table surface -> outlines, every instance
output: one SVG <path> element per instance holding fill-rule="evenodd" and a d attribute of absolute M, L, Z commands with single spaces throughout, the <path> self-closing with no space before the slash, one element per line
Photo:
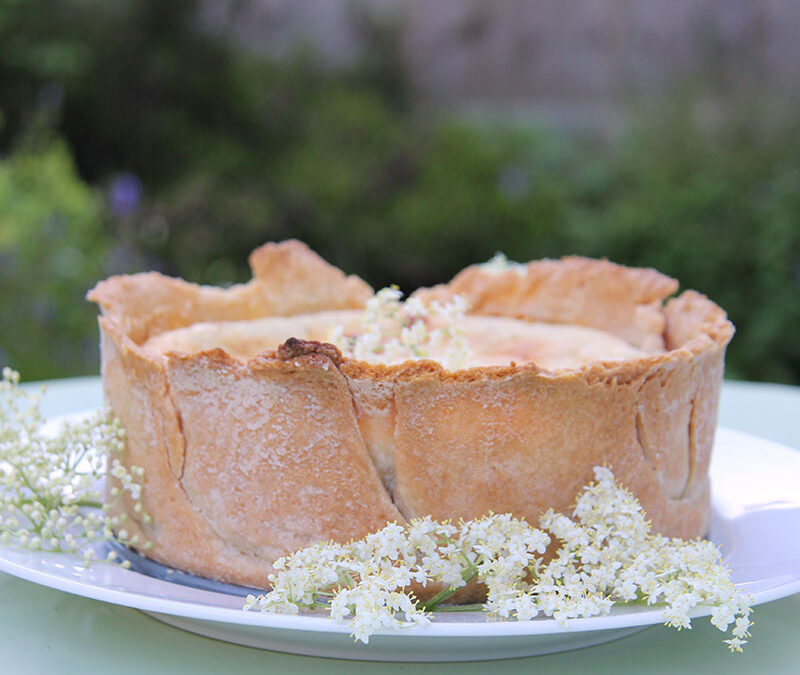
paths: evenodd
<path fill-rule="evenodd" d="M 0 673 L 79 673 L 83 675 L 164 672 L 171 674 L 221 672 L 231 675 L 258 672 L 295 673 L 452 673 L 526 673 L 541 669 L 567 675 L 571 673 L 672 673 L 693 672 L 714 673 L 797 673 L 800 668 L 800 593 L 756 607 L 753 635 L 743 654 L 731 655 L 720 640 L 725 637 L 704 619 L 695 620 L 693 630 L 680 632 L 658 625 L 612 643 L 550 655 L 489 662 L 441 664 L 372 663 L 289 655 L 233 645 L 194 635 L 163 624 L 138 611 L 92 600 L 39 586 L 0 572 Z M 744 431 L 800 449 L 800 388 L 767 384 L 726 382 L 723 388 L 720 414 L 720 425 Z M 100 378 L 81 378 L 50 382 L 42 410 L 48 417 L 98 407 L 101 403 Z"/>

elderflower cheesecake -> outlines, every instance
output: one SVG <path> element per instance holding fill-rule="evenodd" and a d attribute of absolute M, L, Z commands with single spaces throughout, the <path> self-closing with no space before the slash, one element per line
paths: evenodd
<path fill-rule="evenodd" d="M 619 481 L 633 490 L 659 534 L 689 538 L 706 534 L 710 512 L 709 464 L 726 346 L 734 331 L 724 312 L 701 294 L 689 290 L 674 298 L 677 282 L 653 270 L 628 268 L 605 261 L 573 257 L 517 265 L 500 259 L 465 269 L 448 284 L 418 291 L 403 303 L 396 288 L 374 293 L 366 283 L 329 265 L 299 241 L 263 245 L 250 256 L 253 281 L 226 289 L 199 286 L 153 273 L 113 277 L 98 284 L 88 297 L 101 306 L 102 372 L 106 399 L 127 431 L 124 465 L 145 469 L 139 507 L 122 499 L 116 509 L 127 531 L 150 543 L 144 554 L 173 567 L 232 583 L 265 587 L 275 558 L 317 542 L 355 540 L 392 522 L 402 524 L 420 516 L 455 521 L 508 512 L 534 523 L 547 508 L 567 513 L 597 465 L 611 467 Z"/>

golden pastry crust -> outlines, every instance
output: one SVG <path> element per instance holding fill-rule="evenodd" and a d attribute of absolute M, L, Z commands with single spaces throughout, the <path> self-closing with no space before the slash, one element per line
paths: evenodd
<path fill-rule="evenodd" d="M 279 244 L 267 243 L 252 253 L 249 260 L 254 276 L 250 282 L 225 289 L 198 285 L 165 276 L 156 272 L 116 276 L 101 282 L 89 292 L 88 299 L 100 305 L 104 316 L 116 322 L 135 343 L 140 344 L 156 334 L 200 322 L 241 320 L 269 316 L 284 316 L 328 309 L 360 309 L 372 294 L 372 288 L 357 276 L 348 276 L 326 262 L 301 242 L 290 240 Z"/>
<path fill-rule="evenodd" d="M 677 284 L 659 273 L 580 258 L 535 262 L 518 269 L 496 272 L 481 266 L 468 267 L 449 284 L 418 292 L 430 296 L 465 295 L 473 313 L 598 328 L 650 353 L 636 357 L 547 370 L 533 363 L 446 370 L 431 360 L 385 365 L 346 358 L 331 344 L 294 338 L 252 357 L 237 358 L 221 348 L 179 352 L 145 346 L 148 340 L 175 328 L 198 323 L 360 308 L 372 293 L 368 285 L 329 266 L 297 241 L 263 246 L 251 258 L 255 279 L 229 290 L 209 289 L 153 274 L 116 277 L 98 285 L 88 296 L 101 305 L 103 375 L 106 398 L 129 432 L 125 462 L 145 467 L 144 506 L 154 519 L 146 524 L 125 504 L 133 530 L 154 544 L 147 555 L 181 569 L 234 583 L 263 587 L 275 557 L 320 540 L 358 538 L 390 521 L 402 522 L 421 515 L 456 519 L 508 511 L 536 522 L 544 508 L 569 511 L 579 489 L 592 479 L 592 467 L 605 463 L 639 497 L 658 532 L 689 538 L 707 533 L 710 505 L 708 474 L 725 348 L 734 330 L 723 311 L 702 295 L 689 291 L 663 304 Z"/>
<path fill-rule="evenodd" d="M 650 351 L 663 349 L 664 318 L 661 305 L 664 299 L 679 289 L 677 281 L 651 269 L 626 267 L 606 261 L 570 256 L 562 259 L 533 261 L 504 271 L 496 271 L 484 265 L 473 265 L 460 272 L 449 284 L 431 289 L 434 293 L 458 294 L 466 298 L 472 313 L 511 317 L 557 324 L 575 324 L 604 330 L 627 341 L 631 345 Z"/>

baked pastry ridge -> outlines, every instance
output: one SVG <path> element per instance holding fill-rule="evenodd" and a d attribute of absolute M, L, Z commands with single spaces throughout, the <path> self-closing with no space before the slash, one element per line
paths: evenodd
<path fill-rule="evenodd" d="M 144 504 L 153 521 L 147 522 L 123 501 L 130 531 L 153 543 L 147 556 L 196 574 L 250 586 L 266 586 L 272 559 L 318 540 L 358 538 L 386 523 L 426 515 L 456 519 L 507 511 L 535 522 L 546 507 L 567 513 L 579 489 L 592 479 L 592 466 L 605 463 L 637 495 L 660 533 L 690 538 L 707 533 L 710 506 L 708 471 L 726 345 L 734 332 L 723 311 L 699 293 L 687 291 L 663 304 L 677 283 L 652 270 L 641 270 L 580 258 L 536 262 L 500 272 L 478 265 L 466 269 L 447 285 L 418 291 L 420 298 L 444 298 L 455 292 L 467 298 L 473 314 L 598 328 L 647 353 L 634 358 L 591 362 L 577 368 L 543 369 L 533 362 L 446 370 L 430 359 L 387 365 L 343 357 L 336 346 L 299 338 L 242 359 L 220 348 L 180 351 L 146 349 L 148 340 L 200 322 L 236 321 L 362 308 L 373 292 L 365 283 L 330 266 L 298 241 L 266 245 L 250 256 L 255 280 L 227 290 L 202 287 L 154 274 L 114 277 L 99 284 L 88 296 L 101 306 L 102 366 L 106 399 L 127 430 L 126 464 L 145 467 Z"/>

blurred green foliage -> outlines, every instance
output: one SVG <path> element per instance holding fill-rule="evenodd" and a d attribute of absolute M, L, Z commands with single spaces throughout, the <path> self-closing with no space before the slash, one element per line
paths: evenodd
<path fill-rule="evenodd" d="M 95 3 L 78 0 L 1 0 L 0 7 L 0 252 L 3 275 L 0 355 L 31 379 L 96 371 L 94 311 L 80 299 L 95 280 L 110 273 L 154 268 L 207 284 L 247 280 L 246 256 L 259 243 L 291 237 L 303 239 L 330 261 L 379 287 L 396 282 L 405 290 L 446 280 L 462 267 L 501 251 L 518 260 L 572 253 L 606 257 L 627 264 L 653 266 L 712 297 L 728 310 L 739 331 L 729 351 L 728 373 L 737 377 L 800 383 L 800 119 L 762 128 L 757 105 L 739 107 L 709 128 L 698 119 L 692 97 L 678 98 L 616 141 L 602 143 L 549 131 L 490 126 L 423 114 L 402 74 L 394 29 L 356 16 L 367 58 L 349 69 L 330 72 L 307 52 L 275 64 L 242 51 L 198 26 L 195 0 Z"/>
<path fill-rule="evenodd" d="M 13 365 L 31 379 L 55 377 L 60 375 L 97 371 L 95 311 L 83 300 L 87 287 L 104 273 L 104 262 L 109 250 L 108 236 L 105 230 L 102 199 L 79 178 L 67 146 L 61 140 L 42 140 L 41 144 L 24 145 L 10 158 L 0 162 L 0 266 L 2 273 L 0 324 L 0 362 Z"/>

